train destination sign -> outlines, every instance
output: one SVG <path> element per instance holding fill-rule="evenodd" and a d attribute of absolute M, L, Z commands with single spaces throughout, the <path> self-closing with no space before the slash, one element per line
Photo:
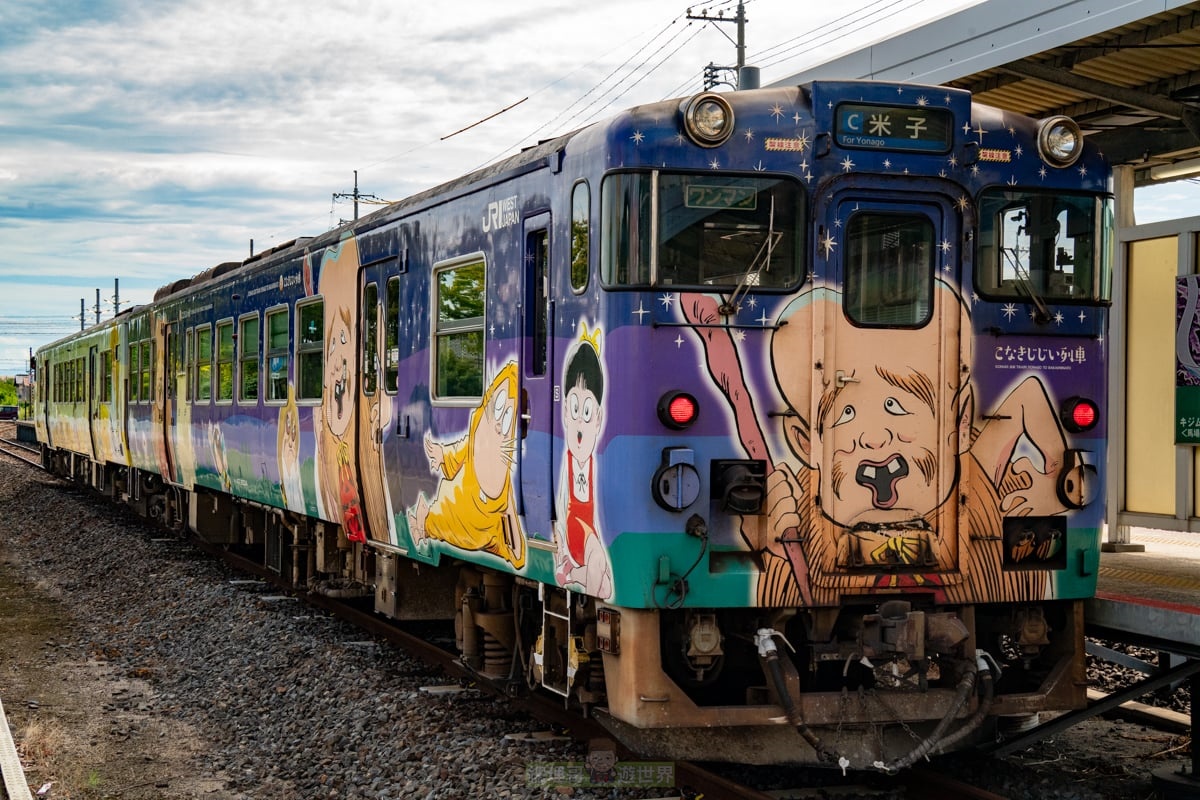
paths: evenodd
<path fill-rule="evenodd" d="M 936 153 L 950 151 L 953 140 L 953 114 L 946 109 L 906 106 L 885 106 L 869 104 L 843 104 L 836 107 L 835 134 L 838 145 L 842 147 L 887 150 L 901 150 Z"/>

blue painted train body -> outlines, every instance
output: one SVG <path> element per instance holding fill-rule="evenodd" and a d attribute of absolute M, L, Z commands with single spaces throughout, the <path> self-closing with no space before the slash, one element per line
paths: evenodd
<path fill-rule="evenodd" d="M 635 108 L 333 230 L 163 287 L 152 303 L 37 351 L 37 426 L 47 465 L 180 529 L 251 552 L 305 590 L 372 597 L 377 612 L 400 619 L 455 616 L 464 660 L 482 673 L 558 694 L 598 715 L 623 740 L 651 755 L 777 762 L 839 760 L 896 769 L 929 751 L 986 737 L 993 717 L 1082 704 L 1082 601 L 1094 591 L 1104 502 L 1106 334 L 1112 231 L 1108 168 L 1069 119 L 1032 120 L 974 104 L 964 91 L 901 84 L 816 82 L 810 86 L 705 95 Z"/>

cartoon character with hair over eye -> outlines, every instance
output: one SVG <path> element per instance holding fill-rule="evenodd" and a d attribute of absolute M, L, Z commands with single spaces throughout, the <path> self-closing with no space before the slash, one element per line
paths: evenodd
<path fill-rule="evenodd" d="M 595 330 L 589 335 L 584 324 L 581 337 L 566 357 L 562 417 L 565 448 L 558 498 L 558 519 L 555 525 L 557 549 L 555 557 L 556 575 L 559 585 L 577 588 L 587 594 L 606 599 L 612 596 L 611 571 L 597 521 L 595 452 L 601 435 L 604 419 L 604 371 L 599 355 L 600 330 Z"/>
<path fill-rule="evenodd" d="M 407 513 L 413 544 L 419 549 L 427 548 L 426 540 L 438 540 L 464 550 L 489 552 L 505 560 L 517 570 L 525 565 L 526 544 L 513 499 L 512 472 L 519 422 L 517 363 L 509 361 L 496 375 L 485 390 L 480 405 L 472 411 L 467 432 L 459 439 L 448 442 L 435 441 L 427 432 L 424 446 L 431 470 L 441 476 L 431 501 L 422 492 Z"/>

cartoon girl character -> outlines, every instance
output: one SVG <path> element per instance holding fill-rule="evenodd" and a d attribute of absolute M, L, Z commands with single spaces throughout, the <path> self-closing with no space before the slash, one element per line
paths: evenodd
<path fill-rule="evenodd" d="M 567 356 L 564 383 L 566 391 L 562 409 L 565 449 L 558 499 L 559 513 L 555 533 L 558 547 L 555 556 L 557 580 L 560 585 L 577 587 L 585 593 L 607 599 L 612 595 L 611 571 L 596 520 L 595 473 L 595 451 L 603 426 L 604 375 L 599 356 L 599 329 L 589 336 L 585 324 L 580 340 Z"/>
<path fill-rule="evenodd" d="M 466 435 L 450 443 L 436 442 L 427 432 L 424 445 L 431 469 L 441 476 L 432 501 L 422 493 L 407 514 L 414 546 L 422 547 L 426 539 L 436 539 L 465 550 L 490 552 L 506 560 L 517 570 L 525 565 L 525 540 L 513 502 L 512 474 L 518 423 L 518 387 L 516 362 L 508 362 L 497 374 L 485 391 L 480 405 L 473 410 Z"/>

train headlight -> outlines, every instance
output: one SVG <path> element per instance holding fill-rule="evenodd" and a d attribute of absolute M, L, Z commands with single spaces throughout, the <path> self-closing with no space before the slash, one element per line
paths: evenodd
<path fill-rule="evenodd" d="M 1056 116 L 1043 120 L 1039 127 L 1038 138 L 1039 153 L 1045 161 L 1056 167 L 1068 167 L 1075 163 L 1081 155 L 1083 147 L 1083 136 L 1078 124 L 1068 117 Z"/>
<path fill-rule="evenodd" d="M 704 93 L 686 100 L 682 107 L 685 131 L 693 142 L 703 147 L 717 147 L 730 138 L 734 129 L 734 113 L 728 101 L 720 95 L 713 93 Z"/>

